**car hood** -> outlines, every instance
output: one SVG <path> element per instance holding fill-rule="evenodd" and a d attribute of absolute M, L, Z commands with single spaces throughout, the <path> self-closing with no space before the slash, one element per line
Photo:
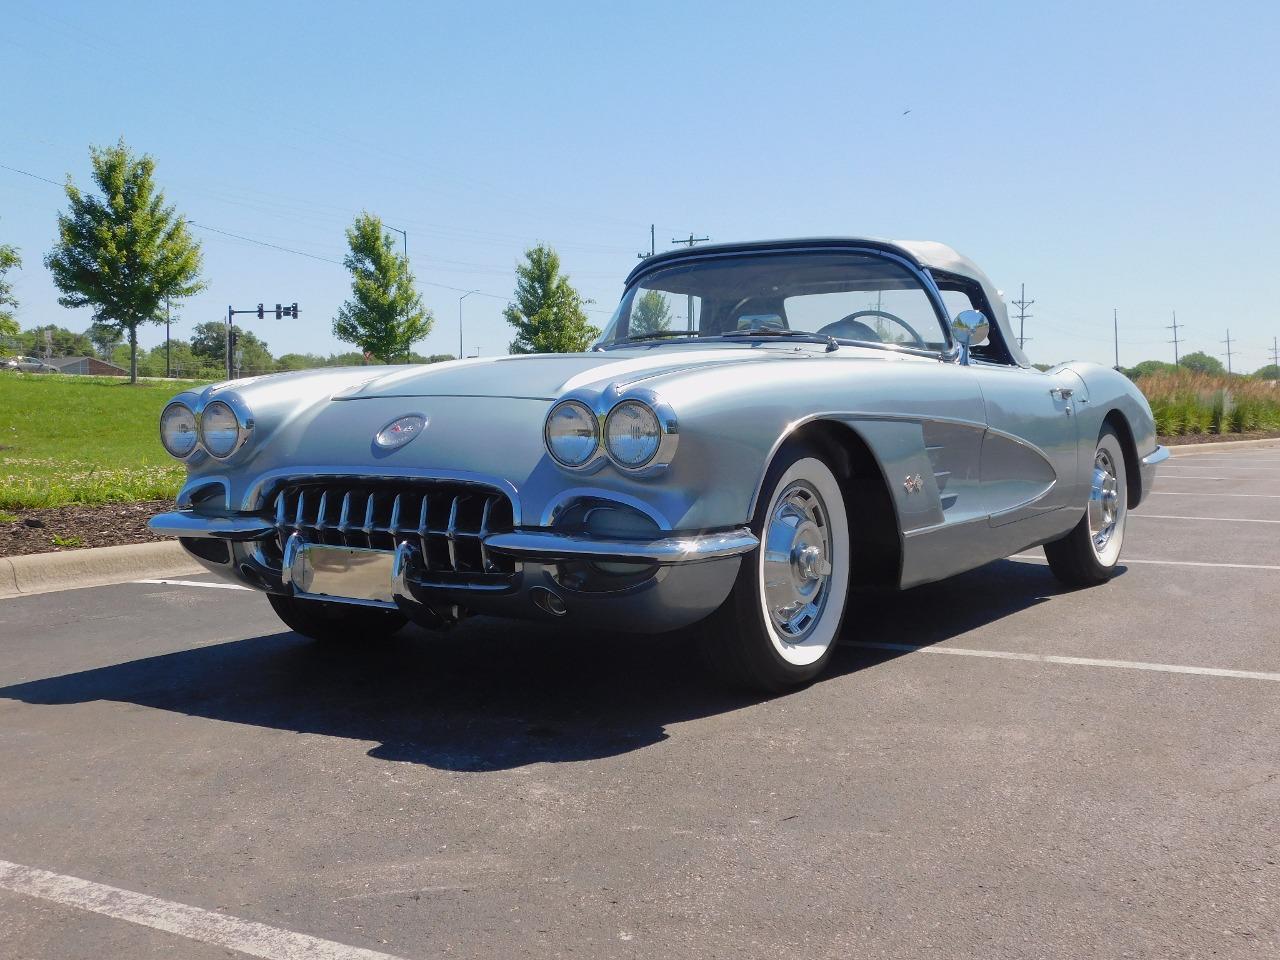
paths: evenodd
<path fill-rule="evenodd" d="M 731 347 L 635 348 L 577 354 L 550 354 L 511 356 L 385 368 L 383 372 L 334 396 L 341 400 L 382 397 L 467 396 L 553 400 L 571 390 L 602 382 L 626 384 L 686 370 L 787 359 L 795 356 L 794 347 L 736 345 Z"/>

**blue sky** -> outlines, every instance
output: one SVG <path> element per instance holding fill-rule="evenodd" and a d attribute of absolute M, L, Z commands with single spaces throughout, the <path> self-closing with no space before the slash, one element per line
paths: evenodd
<path fill-rule="evenodd" d="M 851 234 L 943 240 L 977 260 L 1012 300 L 1021 282 L 1034 300 L 1027 349 L 1035 361 L 1112 360 L 1111 310 L 1120 310 L 1122 363 L 1173 356 L 1166 327 L 1176 309 L 1187 349 L 1222 355 L 1230 327 L 1237 370 L 1261 367 L 1280 326 L 1274 283 L 1280 203 L 1280 10 L 1275 4 L 689 3 L 296 4 L 42 3 L 8 0 L 0 33 L 0 163 L 53 179 L 87 180 L 87 146 L 124 139 L 154 156 L 167 197 L 192 221 L 340 262 L 344 227 L 363 208 L 408 231 L 411 260 L 437 324 L 422 351 L 457 352 L 459 290 L 481 290 L 465 302 L 466 352 L 505 353 L 511 332 L 501 317 L 522 249 L 540 239 L 552 244 L 604 323 L 654 221 L 660 249 L 691 231 L 720 240 L 815 234 Z M 226 306 L 299 301 L 298 321 L 249 321 L 275 352 L 338 350 L 329 325 L 349 286 L 343 267 L 201 231 L 209 289 L 183 307 L 184 325 L 224 317 Z M 27 266 L 16 277 L 23 325 L 52 322 L 83 329 L 89 315 L 62 309 L 40 260 L 53 242 L 59 188 L 0 168 L 0 241 L 19 245 Z"/>

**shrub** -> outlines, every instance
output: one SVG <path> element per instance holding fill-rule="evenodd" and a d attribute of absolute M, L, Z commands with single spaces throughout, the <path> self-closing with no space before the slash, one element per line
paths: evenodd
<path fill-rule="evenodd" d="M 1183 370 L 1160 370 L 1138 378 L 1137 384 L 1151 404 L 1158 434 L 1171 436 L 1211 433 L 1240 433 L 1252 431 L 1280 429 L 1280 390 L 1263 381 L 1227 375 L 1218 376 Z"/>

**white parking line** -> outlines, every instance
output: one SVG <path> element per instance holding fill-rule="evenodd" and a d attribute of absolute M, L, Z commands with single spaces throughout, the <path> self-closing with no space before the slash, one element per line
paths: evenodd
<path fill-rule="evenodd" d="M 0 859 L 0 888 L 178 935 L 194 941 L 216 945 L 268 960 L 404 960 L 390 954 L 354 947 L 115 887 L 19 864 Z"/>
<path fill-rule="evenodd" d="M 1159 479 L 1164 480 L 1172 480 L 1191 479 L 1202 480 L 1225 481 L 1231 480 L 1236 481 L 1257 481 L 1269 479 L 1268 477 L 1230 477 L 1213 475 L 1209 476 L 1177 474 L 1170 474 L 1166 472 L 1159 473 Z"/>
<path fill-rule="evenodd" d="M 1102 667 L 1231 678 L 1250 679 L 1280 682 L 1280 673 L 1213 668 L 1130 661 L 1100 659 L 949 647 L 872 642 L 849 642 L 848 646 L 897 652 L 926 653 L 1013 660 L 1066 665 Z"/>
<path fill-rule="evenodd" d="M 1134 512 L 1127 515 L 1131 519 L 1152 519 L 1193 521 L 1238 522 L 1274 524 L 1280 524 L 1280 519 L 1229 518 L 1170 515 L 1163 515 Z"/>
<path fill-rule="evenodd" d="M 1120 561 L 1121 565 L 1137 564 L 1142 565 L 1165 565 L 1199 567 L 1248 569 L 1275 571 L 1280 571 L 1280 565 L 1270 565 L 1226 562 L 1183 561 L 1177 560 L 1145 559 L 1134 559 L 1123 556 Z M 1039 563 L 1048 563 L 1044 556 L 1024 553 L 1011 556 L 1007 559 L 1028 561 Z"/>
<path fill-rule="evenodd" d="M 1227 493 L 1215 491 L 1211 493 L 1188 491 L 1171 491 L 1157 490 L 1149 492 L 1148 496 L 1168 496 L 1175 495 L 1180 496 L 1223 497 L 1268 498 L 1280 498 L 1280 494 L 1255 494 Z"/>
<path fill-rule="evenodd" d="M 156 579 L 141 579 L 130 582 L 140 584 L 150 584 L 184 586 L 203 588 L 239 590 L 249 590 L 249 588 L 241 585 L 222 582 L 210 582 L 172 579 Z"/>

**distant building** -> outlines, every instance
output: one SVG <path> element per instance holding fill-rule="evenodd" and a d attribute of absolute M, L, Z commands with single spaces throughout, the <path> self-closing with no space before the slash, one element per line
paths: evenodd
<path fill-rule="evenodd" d="M 59 372 L 65 374 L 104 376 L 128 376 L 128 370 L 116 365 L 95 357 L 80 356 L 76 357 L 59 357 L 49 358 L 46 362 L 58 368 Z"/>

